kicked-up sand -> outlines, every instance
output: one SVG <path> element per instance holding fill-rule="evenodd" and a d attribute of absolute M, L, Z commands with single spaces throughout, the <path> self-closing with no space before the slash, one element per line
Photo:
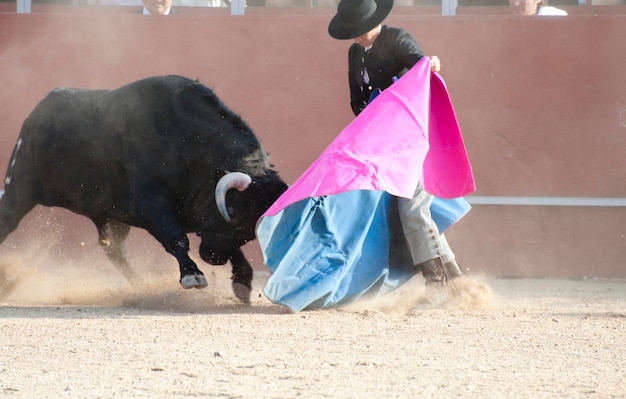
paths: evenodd
<path fill-rule="evenodd" d="M 231 293 L 228 267 L 202 267 L 211 283 L 205 290 L 183 290 L 178 284 L 176 270 L 151 277 L 145 286 L 131 289 L 114 271 L 92 273 L 70 265 L 64 274 L 54 270 L 31 269 L 19 259 L 3 259 L 0 280 L 4 294 L 0 301 L 0 398 L 17 398 L 419 398 L 626 398 L 626 281 L 595 279 L 502 279 L 470 275 L 457 281 L 447 303 L 434 307 L 423 303 L 423 281 L 417 277 L 387 297 L 357 303 L 340 309 L 299 312 L 295 314 L 268 301 L 261 292 L 267 273 L 257 272 L 251 306 L 239 304 Z"/>

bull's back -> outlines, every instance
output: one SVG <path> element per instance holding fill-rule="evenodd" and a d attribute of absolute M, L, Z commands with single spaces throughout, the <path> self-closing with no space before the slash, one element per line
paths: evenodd
<path fill-rule="evenodd" d="M 165 191 L 181 196 L 173 201 L 182 201 L 189 184 L 206 185 L 207 172 L 217 169 L 240 171 L 254 175 L 263 175 L 269 166 L 265 152 L 251 130 L 240 117 L 227 108 L 210 89 L 193 80 L 178 76 L 165 76 L 144 79 L 113 90 L 56 89 L 40 102 L 25 122 L 20 134 L 21 148 L 17 151 L 12 171 L 13 183 L 27 187 L 33 200 L 44 205 L 64 207 L 79 213 L 91 216 L 111 216 L 121 219 L 127 216 L 130 186 L 138 181 L 153 181 L 165 186 Z"/>

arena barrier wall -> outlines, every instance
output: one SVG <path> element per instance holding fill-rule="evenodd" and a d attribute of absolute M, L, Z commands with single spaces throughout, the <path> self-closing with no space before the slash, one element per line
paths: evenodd
<path fill-rule="evenodd" d="M 452 17 L 405 15 L 399 7 L 389 17 L 388 24 L 405 27 L 416 37 L 427 54 L 439 56 L 477 180 L 477 192 L 469 199 L 475 208 L 446 234 L 461 264 L 472 272 L 498 276 L 539 277 L 626 277 L 626 80 L 623 73 L 626 62 L 626 16 L 574 16 L 563 18 L 527 18 L 501 15 Z M 320 15 L 266 15 L 262 13 L 240 16 L 202 12 L 159 18 L 124 12 L 0 14 L 0 121 L 0 164 L 6 166 L 21 125 L 34 106 L 54 87 L 113 88 L 152 75 L 179 74 L 202 80 L 250 124 L 270 153 L 274 164 L 285 180 L 292 183 L 351 120 L 346 79 L 348 42 L 333 40 L 327 34 L 327 24 L 333 13 L 330 9 Z M 60 237 L 55 251 L 79 255 L 96 247 L 97 233 L 88 220 L 62 210 L 36 209 L 0 249 L 19 251 L 33 233 Z M 131 254 L 148 253 L 175 268 L 175 264 L 146 234 L 134 231 L 128 246 Z M 256 269 L 264 268 L 255 242 L 245 247 Z"/>

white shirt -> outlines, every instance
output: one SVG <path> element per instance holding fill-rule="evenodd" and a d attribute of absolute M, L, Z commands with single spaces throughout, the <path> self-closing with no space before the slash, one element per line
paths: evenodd
<path fill-rule="evenodd" d="M 145 15 L 149 15 L 151 14 L 145 6 L 144 6 L 143 10 L 143 14 Z M 171 7 L 169 8 L 165 11 L 163 15 L 169 15 L 171 8 Z"/>
<path fill-rule="evenodd" d="M 537 13 L 538 16 L 567 16 L 568 14 L 565 10 L 559 9 L 555 7 L 549 6 L 544 6 L 540 7 Z"/>

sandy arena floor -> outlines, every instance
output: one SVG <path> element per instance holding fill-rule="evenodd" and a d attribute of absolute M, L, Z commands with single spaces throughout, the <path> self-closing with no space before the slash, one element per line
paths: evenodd
<path fill-rule="evenodd" d="M 205 290 L 186 291 L 178 287 L 176 274 L 161 276 L 144 290 L 131 291 L 123 281 L 99 276 L 61 276 L 41 271 L 23 272 L 20 281 L 12 280 L 16 262 L 0 265 L 5 275 L 5 285 L 14 282 L 13 291 L 0 300 L 0 398 L 170 398 L 181 397 L 232 398 L 618 398 L 626 398 L 626 280 L 505 279 L 471 276 L 456 284 L 463 297 L 437 309 L 412 306 L 424 291 L 419 277 L 384 301 L 357 304 L 345 309 L 291 313 L 262 297 L 263 275 L 256 276 L 252 306 L 237 305 L 230 291 L 227 268 L 204 269 L 214 282 Z"/>

